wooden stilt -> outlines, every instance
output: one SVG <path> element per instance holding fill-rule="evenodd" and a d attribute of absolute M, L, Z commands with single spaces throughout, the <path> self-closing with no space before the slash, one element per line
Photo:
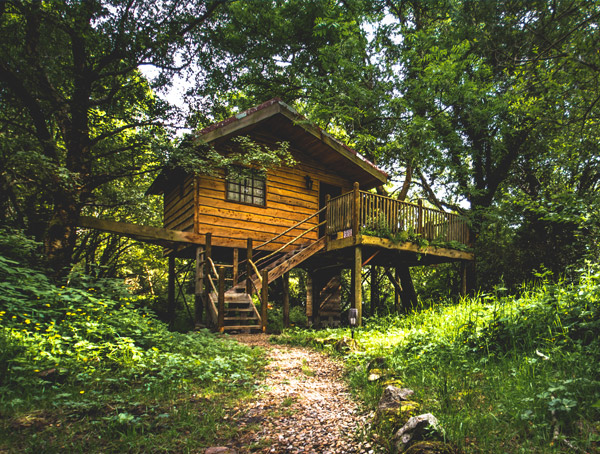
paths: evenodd
<path fill-rule="evenodd" d="M 311 289 L 312 307 L 313 313 L 313 326 L 317 328 L 321 328 L 321 300 L 320 296 L 322 285 L 322 281 L 319 279 L 317 274 L 313 270 L 311 280 L 312 284 Z"/>
<path fill-rule="evenodd" d="M 233 278 L 232 286 L 236 286 L 238 282 L 239 276 L 239 249 L 237 248 L 233 248 L 232 272 L 233 274 L 232 278 Z"/>
<path fill-rule="evenodd" d="M 465 296 L 467 295 L 467 266 L 466 262 L 461 262 L 460 271 L 461 275 L 460 296 L 464 297 Z"/>
<path fill-rule="evenodd" d="M 309 271 L 306 276 L 306 312 L 307 318 L 310 324 L 314 325 L 314 314 L 313 310 L 314 306 L 313 301 L 313 284 L 312 273 L 313 272 Z"/>
<path fill-rule="evenodd" d="M 173 254 L 170 254 L 168 261 L 168 288 L 167 311 L 168 323 L 172 328 L 175 320 L 175 258 Z"/>
<path fill-rule="evenodd" d="M 262 321 L 261 328 L 263 332 L 266 332 L 267 325 L 268 309 L 268 270 L 262 270 L 262 278 L 261 301 L 261 317 Z"/>
<path fill-rule="evenodd" d="M 370 292 L 371 299 L 370 302 L 370 315 L 372 316 L 379 312 L 380 299 L 379 278 L 379 271 L 377 266 L 373 265 L 371 267 Z"/>
<path fill-rule="evenodd" d="M 253 244 L 252 238 L 248 238 L 247 241 L 246 264 L 246 293 L 252 293 L 253 289 L 252 288 L 252 282 L 251 277 L 254 272 L 252 266 L 250 262 L 253 256 Z"/>
<path fill-rule="evenodd" d="M 218 328 L 217 326 L 219 332 L 224 332 L 224 328 L 225 324 L 224 322 L 225 308 L 225 269 L 222 265 L 218 269 Z"/>
<path fill-rule="evenodd" d="M 290 324 L 290 317 L 289 284 L 289 273 L 285 273 L 282 277 L 283 287 L 283 324 L 284 328 L 289 328 Z"/>
<path fill-rule="evenodd" d="M 195 285 L 194 316 L 194 323 L 196 328 L 201 326 L 203 319 L 203 301 L 202 299 L 204 279 L 204 247 L 200 246 L 196 248 Z"/>
<path fill-rule="evenodd" d="M 357 325 L 362 326 L 362 276 L 361 278 L 362 270 L 362 251 L 360 246 L 356 246 L 354 249 L 354 264 L 351 275 L 352 277 L 352 307 L 357 309 L 358 312 L 357 317 Z"/>
<path fill-rule="evenodd" d="M 204 257 L 204 279 L 203 288 L 204 312 L 206 315 L 206 321 L 209 326 L 214 327 L 218 321 L 214 319 L 210 307 L 209 309 L 210 299 L 211 285 L 209 280 L 210 270 L 210 266 L 209 259 L 211 258 L 212 250 L 212 236 L 211 232 L 206 234 Z"/>
<path fill-rule="evenodd" d="M 399 283 L 399 272 L 397 268 L 394 271 L 393 281 L 394 285 L 394 298 L 395 310 L 397 314 L 400 314 L 402 310 L 401 300 L 400 298 L 402 290 L 402 289 Z"/>

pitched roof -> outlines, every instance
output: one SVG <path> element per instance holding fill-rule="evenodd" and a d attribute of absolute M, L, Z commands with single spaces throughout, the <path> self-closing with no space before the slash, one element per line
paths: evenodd
<path fill-rule="evenodd" d="M 386 183 L 388 178 L 387 174 L 354 150 L 310 122 L 296 111 L 277 97 L 264 103 L 237 114 L 225 120 L 213 124 L 195 133 L 196 140 L 215 145 L 225 141 L 232 137 L 247 134 L 254 130 L 266 129 L 281 140 L 289 142 L 299 150 L 326 166 L 334 172 L 350 180 L 359 182 L 361 188 L 368 189 Z M 148 193 L 160 193 L 160 180 L 164 180 L 165 175 L 161 174 L 149 189 Z"/>

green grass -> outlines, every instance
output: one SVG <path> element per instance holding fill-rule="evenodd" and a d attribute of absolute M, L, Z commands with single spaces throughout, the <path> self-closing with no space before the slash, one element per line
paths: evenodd
<path fill-rule="evenodd" d="M 56 286 L 48 279 L 45 273 L 15 259 L 0 254 L 0 452 L 197 452 L 200 448 L 235 438 L 236 426 L 225 417 L 229 408 L 236 407 L 253 393 L 264 362 L 263 352 L 217 336 L 205 330 L 187 334 L 172 332 L 116 281 L 94 280 L 84 276 L 72 276 L 68 286 Z"/>
<path fill-rule="evenodd" d="M 534 286 L 524 287 L 519 296 L 511 297 L 498 294 L 485 294 L 453 304 L 442 301 L 404 317 L 390 317 L 368 320 L 365 327 L 356 331 L 355 336 L 363 351 L 346 354 L 350 383 L 368 404 L 374 407 L 381 394 L 384 380 L 394 379 L 415 390 L 415 399 L 421 403 L 421 413 L 431 412 L 441 421 L 448 439 L 466 452 L 497 453 L 528 453 L 573 452 L 575 447 L 586 452 L 600 452 L 600 301 L 600 268 L 592 267 L 581 271 L 581 279 L 574 284 L 541 282 Z M 328 347 L 329 342 L 322 342 L 323 337 L 338 338 L 351 335 L 347 328 L 317 332 L 297 330 L 286 331 L 278 341 Z M 373 363 L 383 364 L 384 376 L 379 382 L 368 382 L 369 369 Z M 381 439 L 385 441 L 396 427 L 387 427 Z"/>

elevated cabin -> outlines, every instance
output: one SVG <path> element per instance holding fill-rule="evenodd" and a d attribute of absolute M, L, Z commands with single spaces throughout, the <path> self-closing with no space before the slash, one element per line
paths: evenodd
<path fill-rule="evenodd" d="M 195 257 L 197 261 L 197 315 L 205 311 L 207 321 L 222 329 L 247 329 L 265 325 L 267 304 L 263 304 L 260 315 L 248 294 L 258 293 L 264 301 L 268 298 L 268 284 L 299 265 L 308 271 L 307 314 L 314 323 L 339 324 L 341 305 L 340 288 L 342 268 L 350 268 L 355 276 L 360 276 L 362 267 L 368 264 L 385 267 L 401 298 L 409 302 L 415 298 L 407 267 L 456 260 L 465 262 L 474 259 L 471 253 L 447 247 L 419 247 L 408 239 L 419 238 L 451 244 L 468 244 L 468 229 L 464 220 L 456 215 L 377 195 L 368 191 L 387 182 L 386 174 L 354 151 L 308 121 L 280 100 L 275 99 L 199 131 L 196 139 L 223 154 L 240 151 L 239 137 L 247 137 L 257 144 L 273 149 L 287 141 L 295 165 L 270 168 L 265 176 L 253 173 L 227 175 L 224 170 L 215 175 L 190 174 L 178 169 L 162 173 L 150 187 L 148 194 L 162 194 L 164 198 L 164 228 L 173 231 L 188 232 L 194 236 L 193 242 L 166 249 L 168 257 Z M 361 279 L 353 279 L 353 306 L 361 310 Z"/>

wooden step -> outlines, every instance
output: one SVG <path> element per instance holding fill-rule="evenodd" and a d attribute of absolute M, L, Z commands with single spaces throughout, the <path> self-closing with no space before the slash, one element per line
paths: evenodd
<path fill-rule="evenodd" d="M 233 330 L 252 329 L 259 329 L 261 328 L 260 325 L 236 325 L 234 326 L 225 326 L 224 329 L 226 331 Z"/>

